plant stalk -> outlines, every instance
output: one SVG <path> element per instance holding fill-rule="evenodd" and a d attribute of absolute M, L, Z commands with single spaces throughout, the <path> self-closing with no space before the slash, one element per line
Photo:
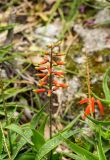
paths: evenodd
<path fill-rule="evenodd" d="M 86 52 L 86 66 L 87 78 L 87 82 L 88 90 L 88 94 L 89 100 L 91 97 L 91 92 L 90 79 L 90 72 L 88 60 L 88 56 Z"/>
<path fill-rule="evenodd" d="M 91 100 L 90 102 L 91 96 L 91 90 L 90 77 L 90 70 L 88 56 L 86 52 L 86 67 L 87 77 L 87 81 L 88 93 L 89 103 L 91 106 Z M 95 112 L 93 113 L 91 108 L 91 116 L 95 118 Z"/>
<path fill-rule="evenodd" d="M 50 140 L 52 137 L 52 104 L 53 106 L 52 97 L 52 92 L 49 98 L 49 134 Z M 52 57 L 53 48 L 51 48 L 50 55 L 50 70 L 49 83 L 49 90 L 52 91 L 52 78 L 53 80 L 52 75 L 52 65 L 53 55 Z M 49 160 L 53 159 L 52 158 L 52 151 L 51 151 L 49 156 Z"/>

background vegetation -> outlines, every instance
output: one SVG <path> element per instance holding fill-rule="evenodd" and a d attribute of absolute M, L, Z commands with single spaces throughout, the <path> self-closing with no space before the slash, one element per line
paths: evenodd
<path fill-rule="evenodd" d="M 109 87 L 110 77 L 110 56 L 109 52 L 110 44 L 110 31 L 109 27 L 110 23 L 110 2 L 106 0 L 40 0 L 5 0 L 0 2 L 0 143 L 0 160 L 38 160 L 42 159 L 63 160 L 69 159 L 82 160 L 110 160 L 110 124 L 109 120 L 110 93 Z M 53 95 L 52 120 L 52 138 L 49 137 L 48 96 L 44 93 L 36 94 L 32 91 L 38 88 L 38 78 L 35 74 L 39 72 L 34 68 L 43 58 L 45 51 L 47 51 L 47 45 L 52 44 L 60 40 L 62 40 L 60 52 L 65 54 L 65 68 L 62 68 L 65 73 L 65 77 L 60 81 L 64 83 L 68 83 L 68 88 L 58 90 Z M 96 106 L 94 115 L 88 115 L 85 120 L 82 118 L 86 105 L 80 105 L 78 101 L 82 100 L 90 96 L 100 100 L 104 107 L 105 115 L 100 115 L 97 104 Z M 91 92 L 89 96 L 88 92 L 89 81 Z M 89 68 L 88 72 L 86 68 L 88 63 Z M 90 75 L 89 79 L 87 79 L 87 73 Z M 53 156 L 49 156 L 51 152 Z"/>

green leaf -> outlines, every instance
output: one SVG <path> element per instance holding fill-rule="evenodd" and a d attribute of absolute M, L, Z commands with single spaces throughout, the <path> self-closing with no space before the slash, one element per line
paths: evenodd
<path fill-rule="evenodd" d="M 71 7 L 69 17 L 68 15 L 68 20 L 69 22 L 75 19 L 76 16 L 78 12 L 78 9 L 82 2 L 82 0 L 75 0 L 73 1 L 72 2 L 72 3 L 70 7 Z"/>
<path fill-rule="evenodd" d="M 51 10 L 51 14 L 52 13 L 47 23 L 47 25 L 51 22 L 53 18 L 55 13 L 59 6 L 62 0 L 57 0 L 55 4 L 53 6 Z"/>
<path fill-rule="evenodd" d="M 37 94 L 35 94 L 34 100 L 36 104 L 37 107 L 38 105 L 38 109 L 41 109 L 42 106 L 39 95 Z"/>
<path fill-rule="evenodd" d="M 15 25 L 13 24 L 9 24 L 11 25 L 4 26 L 0 26 L 0 32 L 2 32 L 6 30 L 8 30 L 14 28 Z"/>
<path fill-rule="evenodd" d="M 110 66 L 106 71 L 103 79 L 103 84 L 102 82 L 103 86 L 103 89 L 105 96 L 107 100 L 110 100 L 110 91 L 108 85 L 108 74 L 110 70 Z"/>
<path fill-rule="evenodd" d="M 30 125 L 31 129 L 35 129 L 38 123 L 39 123 L 39 119 L 40 119 L 46 106 L 48 103 L 46 103 L 41 109 L 33 118 L 31 121 Z"/>
<path fill-rule="evenodd" d="M 62 155 L 59 153 L 54 154 L 52 156 L 52 160 L 62 160 Z"/>
<path fill-rule="evenodd" d="M 10 44 L 1 48 L 0 46 L 0 58 L 2 58 L 8 53 L 10 52 L 13 46 L 14 45 Z M 0 59 L 0 60 L 1 60 L 2 59 Z"/>
<path fill-rule="evenodd" d="M 15 124 L 12 124 L 6 127 L 6 128 L 11 130 L 17 133 L 21 136 L 31 145 L 33 145 L 33 142 L 32 144 L 31 140 L 28 139 L 25 135 L 23 130 L 22 129 L 22 128 Z M 29 129 L 30 128 L 26 129 L 29 130 Z"/>
<path fill-rule="evenodd" d="M 81 116 L 81 115 L 80 113 L 77 117 L 66 126 L 63 131 L 71 129 L 72 127 L 78 120 Z"/>
<path fill-rule="evenodd" d="M 34 160 L 40 160 L 41 159 L 52 150 L 58 146 L 62 141 L 62 136 L 66 138 L 68 138 L 72 136 L 72 135 L 77 133 L 77 131 L 73 132 L 74 131 L 70 131 L 70 130 L 73 126 L 78 120 L 80 117 L 80 115 L 79 115 L 70 123 L 69 124 L 65 129 L 64 127 L 64 130 L 55 135 L 53 138 L 47 141 L 46 142 L 40 149 L 38 152 L 37 156 L 36 154 L 36 159 Z"/>
<path fill-rule="evenodd" d="M 44 119 L 39 128 L 39 132 L 44 136 L 45 125 L 46 125 L 48 118 L 48 114 L 45 118 L 44 116 Z"/>
<path fill-rule="evenodd" d="M 95 98 L 99 99 L 100 101 L 106 104 L 110 104 L 110 100 L 101 98 L 98 96 L 93 92 L 91 92 Z"/>
<path fill-rule="evenodd" d="M 50 139 L 47 141 L 46 142 L 40 149 L 37 154 L 35 160 L 40 160 L 45 156 L 52 150 L 58 146 L 60 143 L 61 145 L 62 139 L 61 135 L 66 138 L 68 138 L 72 136 L 75 132 L 71 131 L 67 131 L 69 130 L 65 131 L 59 134 L 55 135 L 55 137 L 54 137 L 51 139 Z"/>
<path fill-rule="evenodd" d="M 67 146 L 75 153 L 80 156 L 84 157 L 84 155 L 87 159 L 88 157 L 88 160 L 98 160 L 98 157 L 92 154 L 92 153 L 85 149 L 79 146 L 75 143 L 72 142 L 66 138 L 63 137 L 64 140 Z"/>
<path fill-rule="evenodd" d="M 33 153 L 24 153 L 20 155 L 14 160 L 35 160 L 35 154 Z"/>
<path fill-rule="evenodd" d="M 27 144 L 27 140 L 25 140 L 22 136 L 21 138 L 17 143 L 17 145 L 13 152 L 12 159 L 13 160 L 15 160 L 16 157 L 24 145 Z M 25 132 L 24 130 L 25 137 L 28 139 L 30 139 L 32 135 L 32 131 L 30 130 L 26 130 Z"/>
<path fill-rule="evenodd" d="M 3 146 L 3 138 L 1 128 L 0 130 L 0 156 L 2 154 Z"/>
<path fill-rule="evenodd" d="M 4 160 L 5 157 L 6 159 L 7 155 L 8 154 L 4 154 L 0 155 L 0 160 Z"/>
<path fill-rule="evenodd" d="M 45 143 L 45 140 L 43 136 L 41 136 L 43 135 L 39 133 L 41 132 L 34 130 L 36 129 L 31 130 L 33 131 L 32 141 L 34 144 L 35 149 L 38 150 L 42 147 L 41 146 Z"/>
<path fill-rule="evenodd" d="M 28 88 L 24 87 L 26 88 L 10 88 L 5 90 L 4 93 L 4 97 L 6 101 L 7 99 L 12 97 L 20 93 L 25 92 L 29 90 L 31 90 L 31 88 Z M 2 96 L 1 95 L 0 98 L 0 104 L 3 100 Z"/>
<path fill-rule="evenodd" d="M 110 121 L 97 121 L 97 120 L 92 118 L 91 116 L 87 116 L 87 118 L 97 125 L 103 125 L 101 126 L 106 125 L 110 125 Z"/>
<path fill-rule="evenodd" d="M 108 86 L 108 74 L 110 70 L 110 66 L 106 71 L 104 75 L 103 81 L 102 84 L 103 90 L 105 95 L 105 99 L 101 98 L 94 93 L 92 91 L 92 93 L 94 96 L 95 97 L 101 101 L 106 104 L 110 104 L 110 90 Z"/>
<path fill-rule="evenodd" d="M 101 127 L 99 127 L 99 131 L 98 142 L 98 148 L 99 160 L 107 160 L 104 153 L 102 146 L 101 135 Z"/>
<path fill-rule="evenodd" d="M 77 160 L 82 160 L 81 156 L 79 156 L 75 154 L 67 152 L 61 152 L 61 154 L 72 159 Z"/>

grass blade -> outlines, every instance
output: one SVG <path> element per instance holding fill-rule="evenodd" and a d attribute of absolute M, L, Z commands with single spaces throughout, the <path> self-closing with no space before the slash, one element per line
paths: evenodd
<path fill-rule="evenodd" d="M 0 128 L 0 156 L 2 154 L 3 146 L 3 141 L 2 130 Z"/>
<path fill-rule="evenodd" d="M 110 121 L 98 121 L 94 119 L 90 116 L 87 116 L 87 118 L 97 125 L 103 125 L 101 126 L 106 125 L 110 126 L 108 125 L 110 125 Z"/>
<path fill-rule="evenodd" d="M 13 152 L 12 159 L 13 160 L 15 160 L 16 157 L 22 148 L 27 142 L 27 140 L 22 137 L 21 138 L 17 144 L 17 145 Z M 24 131 L 25 137 L 28 139 L 30 139 L 32 135 L 32 131 L 30 130 L 26 130 L 28 131 Z"/>
<path fill-rule="evenodd" d="M 81 156 L 85 157 L 84 156 L 90 160 L 98 160 L 98 157 L 92 154 L 92 153 L 85 149 L 79 146 L 75 143 L 71 142 L 70 140 L 66 139 L 63 137 L 66 144 L 71 150 L 77 154 L 77 155 Z"/>
<path fill-rule="evenodd" d="M 33 142 L 32 144 L 31 140 L 28 139 L 25 135 L 23 130 L 22 129 L 22 128 L 15 124 L 12 124 L 6 127 L 6 128 L 11 130 L 17 133 L 21 136 L 31 145 L 33 145 Z M 29 128 L 28 129 L 29 131 Z"/>
<path fill-rule="evenodd" d="M 39 121 L 39 120 L 41 117 L 46 106 L 47 106 L 48 102 L 41 108 L 41 109 L 33 118 L 31 121 L 31 125 L 30 123 L 31 129 L 35 129 Z"/>
<path fill-rule="evenodd" d="M 104 93 L 107 100 L 109 100 L 110 98 L 110 91 L 108 85 L 108 74 L 110 70 L 110 66 L 106 71 L 103 79 L 103 83 L 102 84 Z"/>
<path fill-rule="evenodd" d="M 107 160 L 104 153 L 102 146 L 101 135 L 101 128 L 99 126 L 99 130 L 98 143 L 98 148 L 99 160 Z"/>
<path fill-rule="evenodd" d="M 62 152 L 61 154 L 68 157 L 72 159 L 78 160 L 82 160 L 83 159 L 79 156 L 75 154 L 67 152 Z"/>
<path fill-rule="evenodd" d="M 52 150 L 58 146 L 60 143 L 61 145 L 62 140 L 62 136 L 66 138 L 72 137 L 71 136 L 75 133 L 72 131 L 67 131 L 69 130 L 65 131 L 59 134 L 56 135 L 58 136 L 56 136 L 51 139 L 50 139 L 42 146 L 38 152 L 38 154 L 36 156 L 35 160 L 40 160 L 45 156 Z"/>

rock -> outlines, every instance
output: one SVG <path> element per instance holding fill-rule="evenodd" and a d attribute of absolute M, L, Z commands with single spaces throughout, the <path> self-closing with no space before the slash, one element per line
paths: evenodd
<path fill-rule="evenodd" d="M 79 64 L 82 64 L 86 62 L 86 58 L 83 54 L 83 56 L 78 56 L 74 58 L 74 61 Z"/>
<path fill-rule="evenodd" d="M 57 41 L 57 37 L 58 37 L 62 29 L 62 26 L 60 21 L 59 20 L 58 18 L 54 23 L 48 24 L 48 26 L 40 26 L 42 27 L 39 26 L 35 31 L 35 33 L 37 37 L 39 40 L 38 41 L 39 45 L 45 48 L 45 46 L 51 43 L 53 43 Z"/>
<path fill-rule="evenodd" d="M 104 23 L 106 21 L 110 21 L 110 10 L 108 8 L 104 8 L 104 9 L 98 12 L 98 14 L 96 14 L 95 18 L 95 22 L 93 23 L 97 24 Z"/>
<path fill-rule="evenodd" d="M 83 40 L 84 44 L 83 51 L 90 52 L 98 51 L 106 49 L 109 49 L 110 47 L 110 29 L 104 26 L 105 27 L 99 26 L 101 27 L 90 29 L 92 28 L 84 28 L 84 26 L 80 24 L 75 24 L 74 27 L 74 31 L 76 31 Z M 106 8 L 104 8 L 104 9 L 98 12 L 95 17 L 95 22 L 93 23 L 97 24 L 101 24 L 110 19 L 110 10 Z"/>

